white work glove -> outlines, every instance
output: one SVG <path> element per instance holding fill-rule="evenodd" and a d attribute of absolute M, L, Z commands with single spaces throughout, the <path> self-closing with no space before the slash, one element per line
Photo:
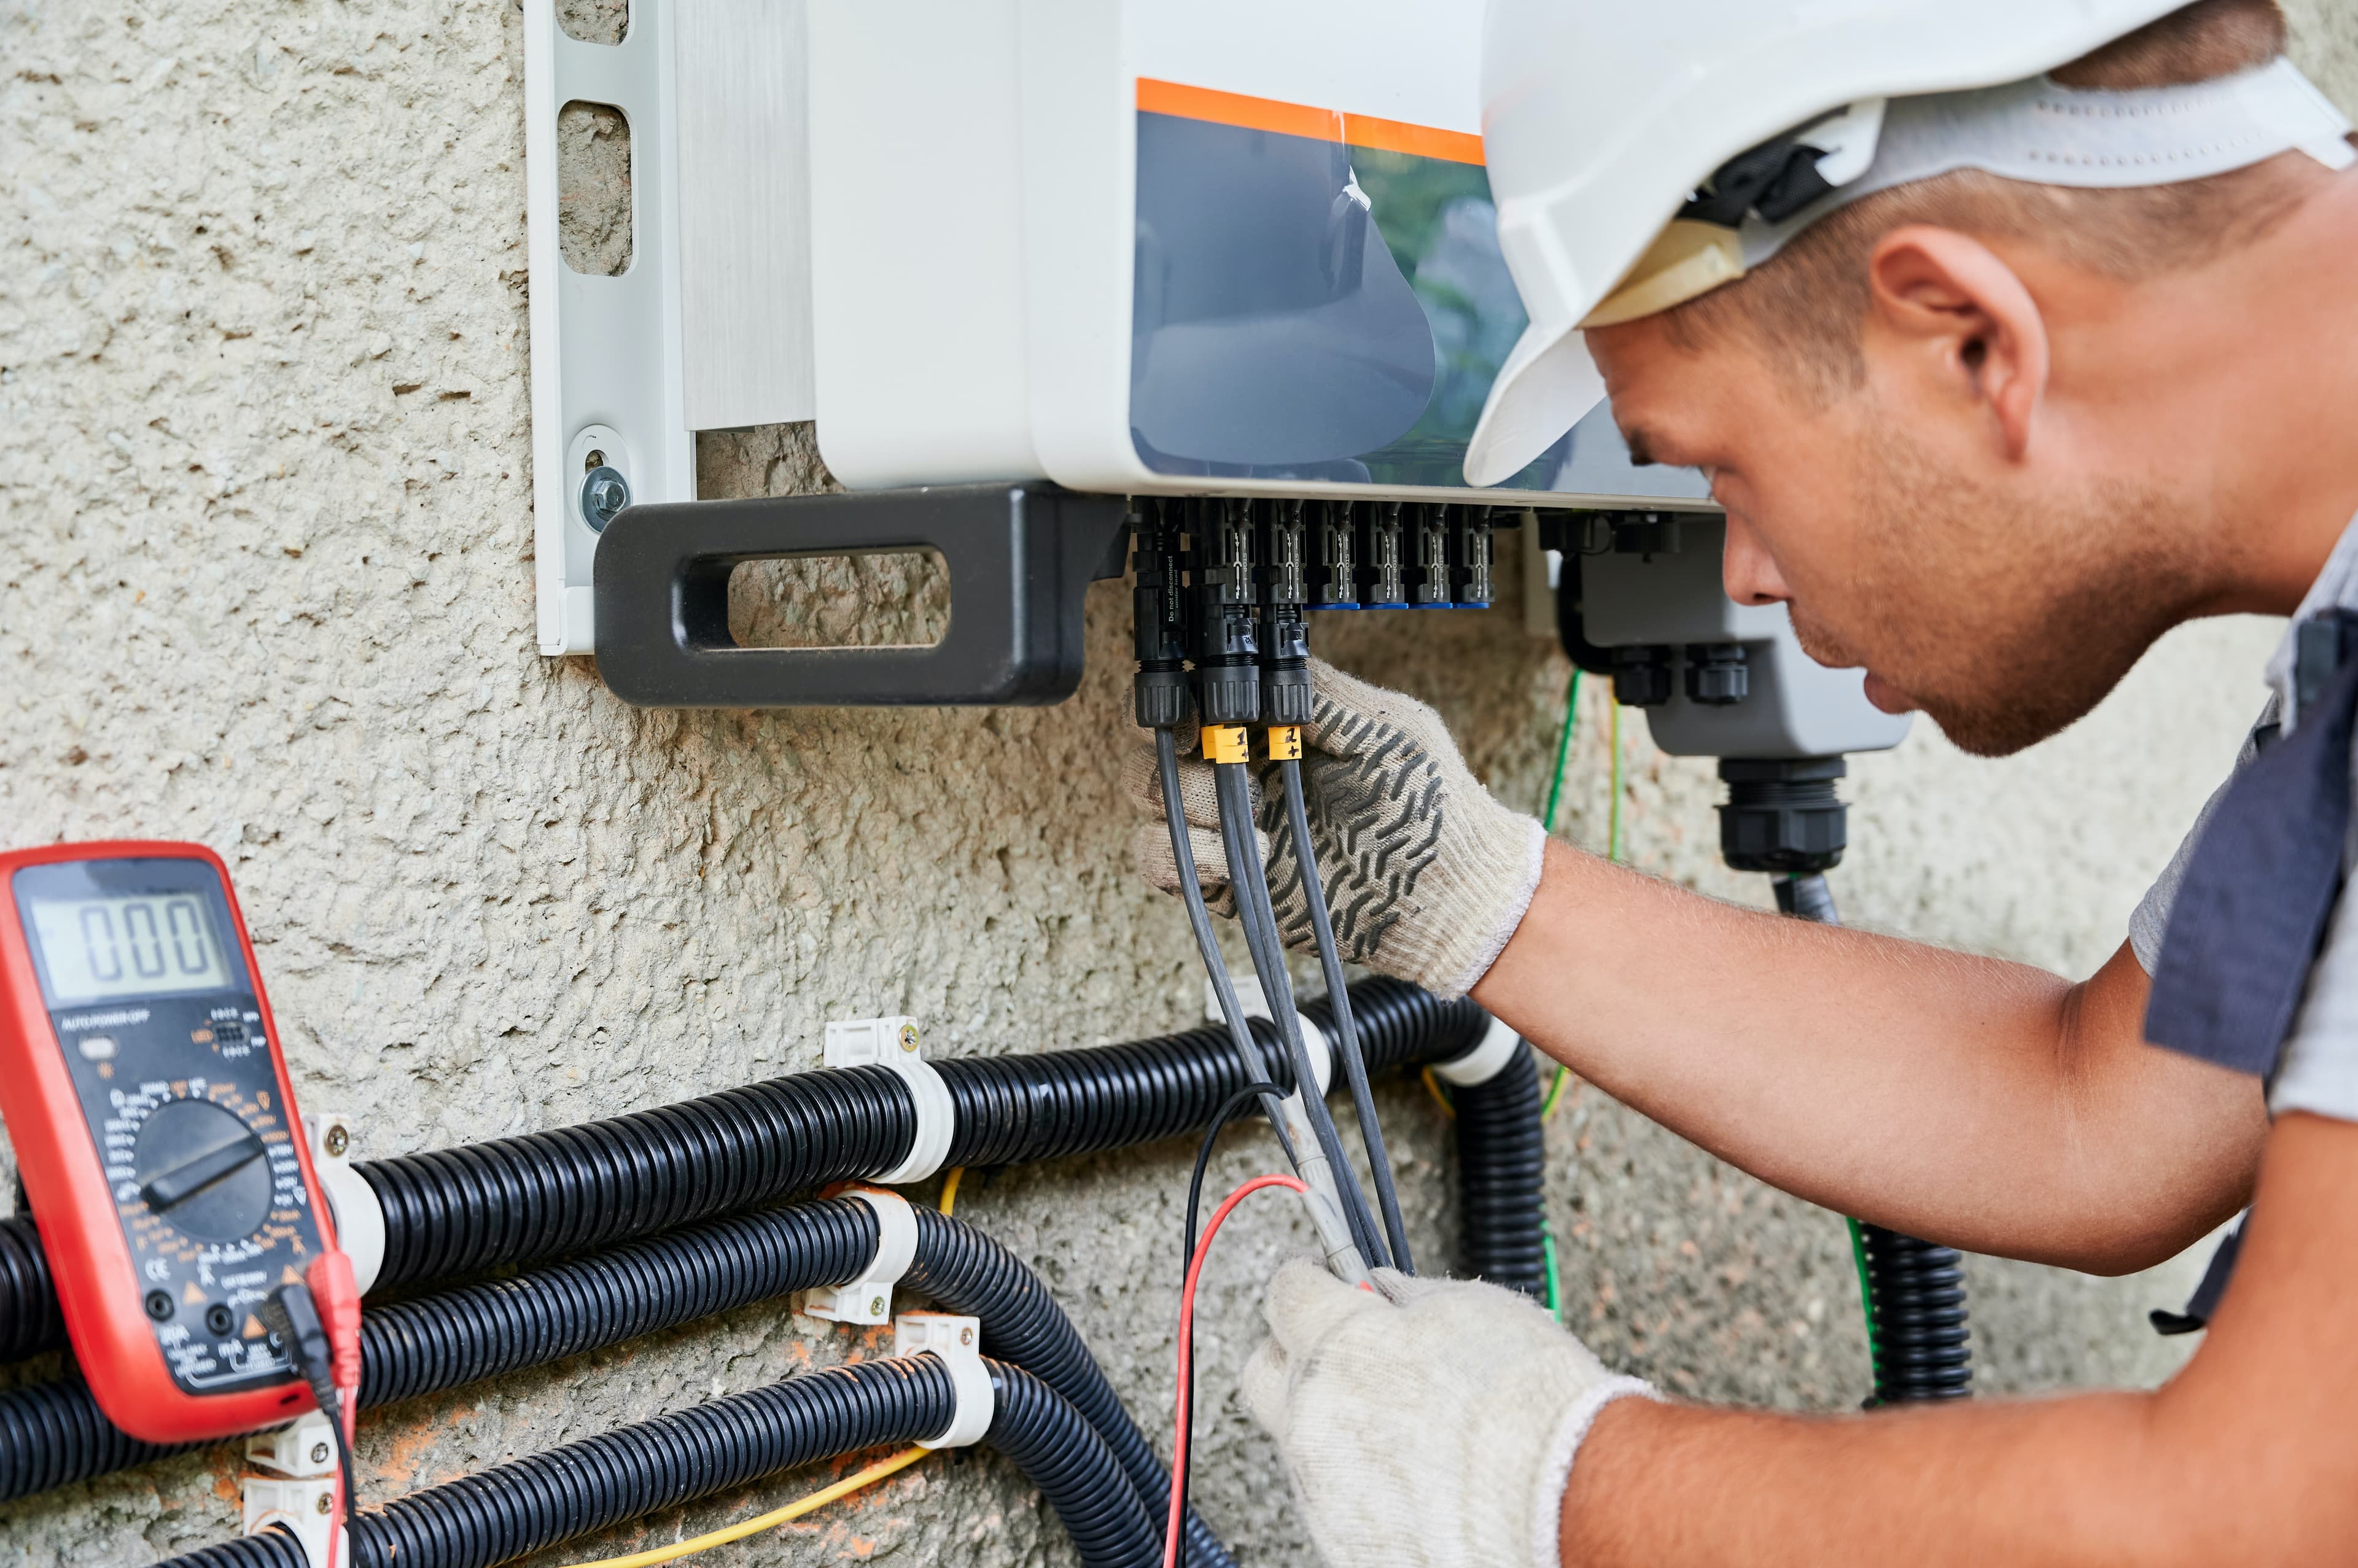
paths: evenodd
<path fill-rule="evenodd" d="M 1249 1410 L 1280 1444 L 1310 1536 L 1331 1568 L 1560 1568 L 1560 1509 L 1576 1450 L 1598 1412 L 1616 1398 L 1656 1395 L 1641 1379 L 1613 1374 L 1531 1299 L 1489 1283 L 1408 1278 L 1390 1269 L 1374 1271 L 1374 1292 L 1347 1286 L 1305 1259 L 1282 1265 L 1268 1290 L 1265 1310 L 1272 1333 L 1245 1368 L 1240 1393 Z"/>
<path fill-rule="evenodd" d="M 1463 995 L 1487 972 L 1519 925 L 1538 885 L 1546 835 L 1538 821 L 1501 806 L 1469 772 L 1437 713 L 1414 698 L 1366 683 L 1313 658 L 1313 718 L 1303 732 L 1305 809 L 1340 957 L 1419 985 L 1446 999 Z M 1273 765 L 1256 766 L 1256 816 L 1274 909 L 1288 947 L 1312 951 L 1313 933 L 1282 791 Z M 1181 762 L 1181 794 L 1198 878 L 1216 913 L 1234 914 L 1211 764 L 1192 756 Z M 1148 881 L 1175 895 L 1180 881 L 1168 835 L 1153 745 L 1150 742 L 1127 761 L 1125 787 L 1149 820 L 1132 834 L 1132 856 Z"/>

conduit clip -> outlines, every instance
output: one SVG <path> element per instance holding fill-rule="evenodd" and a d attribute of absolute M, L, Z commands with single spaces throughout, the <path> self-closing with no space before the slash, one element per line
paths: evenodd
<path fill-rule="evenodd" d="M 352 1261 L 358 1291 L 365 1296 L 381 1271 L 385 1247 L 385 1227 L 381 1199 L 352 1164 L 351 1119 L 337 1112 L 304 1115 L 303 1130 L 311 1161 L 328 1200 L 338 1244 Z"/>
<path fill-rule="evenodd" d="M 874 1178 L 884 1184 L 901 1184 L 923 1181 L 937 1172 L 946 1159 L 955 1132 L 956 1112 L 950 1093 L 937 1071 L 922 1058 L 917 1021 L 906 1015 L 830 1022 L 826 1025 L 823 1065 L 829 1069 L 881 1065 L 898 1074 L 908 1086 L 916 1114 L 916 1132 L 907 1156 L 896 1166 Z"/>
<path fill-rule="evenodd" d="M 1522 1039 L 1517 1031 L 1493 1016 L 1482 1039 L 1467 1053 L 1447 1061 L 1432 1065 L 1434 1076 L 1455 1087 L 1471 1087 L 1487 1082 L 1506 1070 Z"/>
<path fill-rule="evenodd" d="M 973 1445 L 986 1436 L 995 1413 L 995 1400 L 989 1373 L 981 1362 L 979 1321 L 978 1317 L 930 1313 L 910 1313 L 896 1317 L 892 1356 L 904 1358 L 931 1352 L 949 1369 L 957 1397 L 957 1410 L 948 1426 L 935 1438 L 919 1440 L 918 1446 L 932 1449 Z"/>
<path fill-rule="evenodd" d="M 881 1325 L 892 1321 L 891 1310 L 893 1288 L 911 1265 L 917 1241 L 917 1228 L 911 1205 L 898 1193 L 858 1185 L 838 1194 L 865 1202 L 876 1213 L 880 1237 L 875 1253 L 859 1279 L 838 1285 L 815 1287 L 803 1292 L 797 1310 L 806 1315 L 833 1322 L 859 1325 Z"/>
<path fill-rule="evenodd" d="M 1305 1049 L 1309 1054 L 1319 1093 L 1324 1096 L 1331 1086 L 1334 1070 L 1334 1049 L 1320 1028 L 1306 1015 L 1297 1011 L 1295 1015 Z M 1274 1016 L 1258 977 L 1236 977 L 1231 981 L 1245 1018 L 1274 1022 Z M 1216 987 L 1207 978 L 1205 984 L 1205 1017 L 1211 1022 L 1225 1024 L 1226 1021 Z"/>
<path fill-rule="evenodd" d="M 282 1525 L 296 1533 L 312 1568 L 325 1568 L 333 1514 L 337 1468 L 334 1435 L 329 1421 L 315 1410 L 285 1425 L 251 1436 L 246 1443 L 247 1461 L 279 1473 L 276 1476 L 246 1475 L 240 1479 L 243 1534 L 253 1537 Z M 348 1548 L 336 1553 L 340 1561 L 350 1562 Z"/>

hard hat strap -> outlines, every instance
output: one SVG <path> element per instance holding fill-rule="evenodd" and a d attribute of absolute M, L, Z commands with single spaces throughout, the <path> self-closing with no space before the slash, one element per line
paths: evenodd
<path fill-rule="evenodd" d="M 1779 211 L 1777 198 L 1808 184 L 1790 173 L 1763 186 L 1736 222 L 1747 269 L 1758 265 L 1817 219 L 1867 194 L 1967 168 L 2025 182 L 2088 189 L 2118 189 L 2177 183 L 2232 171 L 2296 148 L 2336 170 L 2358 158 L 2346 138 L 2352 124 L 2288 60 L 2280 57 L 2266 65 L 2210 81 L 2145 89 L 2089 89 L 2064 86 L 2045 76 L 1992 88 L 1890 99 L 1884 106 L 1870 160 L 1854 180 L 1825 179 L 1829 189 L 1800 208 Z M 1824 179 L 1826 158 L 1810 164 L 1811 177 Z M 1790 139 L 1797 144 L 1817 129 L 1812 125 Z"/>

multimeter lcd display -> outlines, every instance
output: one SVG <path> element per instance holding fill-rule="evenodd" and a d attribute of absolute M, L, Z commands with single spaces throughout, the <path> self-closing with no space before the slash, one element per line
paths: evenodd
<path fill-rule="evenodd" d="M 136 995 L 225 989 L 233 983 L 223 957 L 221 939 L 204 901 L 191 892 L 125 896 L 27 900 L 27 911 L 37 936 L 46 988 L 55 1005 L 76 1005 Z"/>

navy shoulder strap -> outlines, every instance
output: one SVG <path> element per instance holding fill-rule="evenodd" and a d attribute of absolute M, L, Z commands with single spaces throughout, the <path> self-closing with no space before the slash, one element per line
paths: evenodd
<path fill-rule="evenodd" d="M 2292 731 L 2255 758 L 2233 781 L 2196 846 L 2170 911 L 2148 1000 L 2144 1033 L 2154 1044 L 2261 1077 L 2272 1074 L 2342 882 L 2343 849 L 2351 817 L 2353 707 L 2358 707 L 2358 659 L 2341 657 L 2344 645 L 2358 641 L 2358 617 L 2337 610 L 2310 622 L 2299 639 L 2297 674 L 2303 699 Z"/>

